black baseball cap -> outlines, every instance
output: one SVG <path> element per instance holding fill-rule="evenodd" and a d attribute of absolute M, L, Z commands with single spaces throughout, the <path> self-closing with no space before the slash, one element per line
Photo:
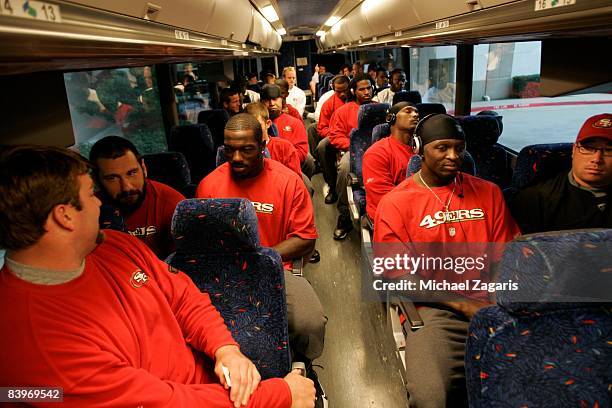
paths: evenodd
<path fill-rule="evenodd" d="M 276 85 L 271 84 L 268 84 L 264 85 L 261 92 L 260 97 L 261 100 L 270 100 L 275 99 L 281 97 L 281 92 L 280 88 Z"/>

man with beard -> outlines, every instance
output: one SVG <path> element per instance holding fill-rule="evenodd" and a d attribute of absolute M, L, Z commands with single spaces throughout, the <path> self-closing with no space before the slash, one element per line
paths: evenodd
<path fill-rule="evenodd" d="M 108 136 L 95 143 L 90 152 L 90 161 L 95 167 L 95 178 L 100 189 L 99 195 L 103 203 L 112 205 L 119 210 L 125 221 L 128 232 L 142 240 L 163 260 L 175 249 L 170 230 L 173 213 L 178 203 L 186 198 L 183 195 L 172 188 L 162 183 L 147 179 L 147 171 L 145 163 L 134 145 L 126 139 L 116 136 Z"/>
<path fill-rule="evenodd" d="M 232 407 L 301 408 L 314 407 L 315 389 L 312 383 L 297 373 L 262 381 L 255 365 L 243 355 L 207 294 L 200 291 L 186 274 L 171 270 L 140 241 L 126 234 L 113 230 L 100 231 L 98 221 L 101 203 L 95 194 L 86 161 L 76 153 L 63 148 L 35 146 L 21 146 L 8 149 L 0 154 L 0 247 L 8 248 L 6 264 L 0 272 L 0 333 L 0 383 L 22 388 L 28 386 L 54 387 L 63 390 L 62 407 L 106 406 L 139 407 Z M 230 372 L 231 386 L 225 380 L 224 369 Z"/>
<path fill-rule="evenodd" d="M 404 72 L 400 69 L 394 69 L 389 75 L 391 80 L 388 88 L 381 90 L 375 97 L 374 95 L 373 101 L 377 102 L 386 103 L 392 104 L 395 93 L 399 92 L 403 90 L 406 82 L 406 76 Z"/>

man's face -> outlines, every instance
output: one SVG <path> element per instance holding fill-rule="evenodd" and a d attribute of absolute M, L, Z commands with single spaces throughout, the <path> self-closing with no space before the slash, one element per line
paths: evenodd
<path fill-rule="evenodd" d="M 124 155 L 115 159 L 99 158 L 96 164 L 98 168 L 98 173 L 101 186 L 107 195 L 113 200 L 113 204 L 120 209 L 128 214 L 138 209 L 144 200 L 144 193 L 146 173 L 146 168 L 143 163 L 139 163 L 133 152 L 127 151 Z"/>
<path fill-rule="evenodd" d="M 419 115 L 418 111 L 415 107 L 411 106 L 406 106 L 397 113 L 396 117 L 395 126 L 401 130 L 405 130 L 414 131 L 418 123 L 419 119 Z"/>
<path fill-rule="evenodd" d="M 319 74 L 323 74 L 326 73 L 326 67 L 322 65 L 319 65 Z"/>
<path fill-rule="evenodd" d="M 353 76 L 357 75 L 363 72 L 361 66 L 357 64 L 353 64 L 351 73 L 352 71 Z"/>
<path fill-rule="evenodd" d="M 342 101 L 346 101 L 348 99 L 349 93 L 349 84 L 347 83 L 334 83 L 334 89 L 335 95 L 337 95 Z"/>
<path fill-rule="evenodd" d="M 406 78 L 404 74 L 401 73 L 397 73 L 392 76 L 390 87 L 392 92 L 398 92 L 404 89 L 405 84 L 406 82 Z"/>
<path fill-rule="evenodd" d="M 263 163 L 263 154 L 264 146 L 256 141 L 253 131 L 249 130 L 231 131 L 226 129 L 224 132 L 224 154 L 227 161 L 230 165 L 231 171 L 233 176 L 241 179 L 253 177 L 260 173 Z"/>
<path fill-rule="evenodd" d="M 225 102 L 223 102 L 224 109 L 235 114 L 239 113 L 240 111 L 240 96 L 237 94 L 230 96 L 230 101 L 229 103 Z"/>
<path fill-rule="evenodd" d="M 283 104 L 283 100 L 282 96 L 274 99 L 267 99 L 262 101 L 268 110 L 270 118 L 271 119 L 273 120 L 279 117 L 282 113 Z"/>
<path fill-rule="evenodd" d="M 81 206 L 81 210 L 76 212 L 76 220 L 80 241 L 85 245 L 84 252 L 87 254 L 95 249 L 96 245 L 102 242 L 104 237 L 100 231 L 99 224 L 100 207 L 101 203 L 94 193 L 94 184 L 92 179 L 88 174 L 78 175 L 79 189 L 79 199 Z"/>
<path fill-rule="evenodd" d="M 577 183 L 585 187 L 592 188 L 608 188 L 612 183 L 612 142 L 606 140 L 602 138 L 591 138 L 574 145 L 572 156 L 572 173 Z"/>
<path fill-rule="evenodd" d="M 456 139 L 444 139 L 431 142 L 424 146 L 424 150 L 423 165 L 425 166 L 440 179 L 449 180 L 453 179 L 459 171 L 465 155 L 465 141 Z"/>
<path fill-rule="evenodd" d="M 379 88 L 384 87 L 388 84 L 388 77 L 385 71 L 379 71 L 376 76 L 376 83 Z"/>
<path fill-rule="evenodd" d="M 370 82 L 367 80 L 363 80 L 358 82 L 356 87 L 355 94 L 357 101 L 359 105 L 370 102 L 372 97 L 372 88 Z"/>
<path fill-rule="evenodd" d="M 287 80 L 288 84 L 289 84 L 289 88 L 291 88 L 295 85 L 296 81 L 296 72 L 292 70 L 287 70 L 284 75 L 284 79 Z"/>
<path fill-rule="evenodd" d="M 254 85 L 258 83 L 257 77 L 252 77 L 250 78 L 249 78 L 248 82 L 250 85 Z"/>
<path fill-rule="evenodd" d="M 368 72 L 368 76 L 373 80 L 371 81 L 376 81 L 376 79 L 377 75 L 375 70 L 369 70 Z"/>
<path fill-rule="evenodd" d="M 349 77 L 351 73 L 349 68 L 348 67 L 344 67 L 342 70 L 342 75 Z"/>

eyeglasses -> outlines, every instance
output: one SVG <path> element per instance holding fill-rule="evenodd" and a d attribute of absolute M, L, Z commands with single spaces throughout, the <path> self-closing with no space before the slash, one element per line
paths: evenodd
<path fill-rule="evenodd" d="M 599 151 L 601 151 L 604 157 L 612 157 L 612 147 L 599 148 L 587 145 L 578 144 L 577 146 L 580 153 L 586 155 L 594 155 Z"/>

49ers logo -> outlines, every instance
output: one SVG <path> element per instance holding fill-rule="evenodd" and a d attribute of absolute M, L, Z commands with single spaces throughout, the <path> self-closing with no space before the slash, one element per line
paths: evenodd
<path fill-rule="evenodd" d="M 130 280 L 130 284 L 135 288 L 139 288 L 146 284 L 149 279 L 149 278 L 146 273 L 139 269 L 132 274 L 132 276 Z"/>
<path fill-rule="evenodd" d="M 458 222 L 479 220 L 484 219 L 484 210 L 477 208 L 469 210 L 465 209 L 445 212 L 441 210 L 432 215 L 427 215 L 423 218 L 419 226 L 429 229 L 445 223 L 453 223 Z"/>
<path fill-rule="evenodd" d="M 267 214 L 272 214 L 274 210 L 274 204 L 270 203 L 263 203 L 255 202 L 253 201 L 252 203 L 256 211 L 257 212 Z"/>
<path fill-rule="evenodd" d="M 145 237 L 153 235 L 157 233 L 157 229 L 156 226 L 152 225 L 150 226 L 138 227 L 132 231 L 128 231 L 129 234 L 133 236 L 140 237 Z"/>

